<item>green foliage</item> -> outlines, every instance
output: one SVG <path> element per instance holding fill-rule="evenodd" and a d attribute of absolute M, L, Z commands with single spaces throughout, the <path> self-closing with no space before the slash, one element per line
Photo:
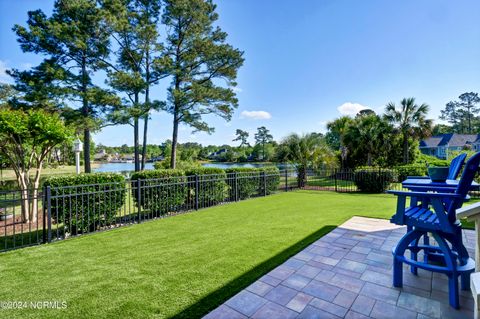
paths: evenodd
<path fill-rule="evenodd" d="M 64 225 L 66 231 L 72 233 L 90 232 L 114 222 L 117 215 L 125 202 L 126 188 L 126 184 L 123 176 L 119 174 L 103 173 L 95 173 L 91 174 L 85 174 L 53 177 L 49 178 L 44 182 L 44 186 L 50 186 L 52 197 L 60 196 L 60 199 L 51 199 L 51 214 L 56 223 Z"/>
<path fill-rule="evenodd" d="M 226 43 L 227 34 L 214 24 L 218 17 L 214 3 L 208 0 L 165 0 L 162 21 L 167 31 L 165 46 L 166 55 L 164 57 L 165 73 L 171 77 L 171 84 L 168 89 L 168 95 L 166 111 L 173 115 L 173 128 L 171 166 L 175 169 L 176 159 L 176 149 L 178 137 L 178 126 L 182 123 L 192 127 L 197 131 L 211 132 L 215 129 L 204 120 L 204 115 L 213 114 L 230 121 L 234 109 L 239 105 L 234 89 L 237 72 L 244 62 L 243 52 Z"/>
<path fill-rule="evenodd" d="M 480 99 L 478 93 L 472 92 L 467 92 L 460 95 L 456 101 L 451 101 L 447 103 L 445 109 L 441 111 L 440 119 L 448 121 L 452 125 L 451 130 L 447 133 L 466 133 L 471 134 L 475 132 L 474 127 L 478 128 L 480 124 L 478 116 L 480 109 L 478 106 Z"/>
<path fill-rule="evenodd" d="M 185 175 L 187 176 L 189 191 L 189 202 L 192 203 L 196 197 L 195 193 L 196 191 L 195 181 L 196 175 L 198 176 L 199 188 L 199 192 L 198 197 L 199 207 L 207 207 L 212 206 L 224 201 L 228 192 L 228 186 L 226 182 L 226 174 L 224 170 L 219 168 L 201 167 L 190 169 L 185 171 Z"/>
<path fill-rule="evenodd" d="M 236 138 L 231 141 L 240 141 L 240 147 L 247 146 L 249 146 L 248 140 L 249 134 L 248 132 L 240 129 L 237 129 L 235 135 L 236 133 Z"/>
<path fill-rule="evenodd" d="M 395 181 L 397 178 L 394 170 L 389 169 L 371 168 L 363 168 L 355 170 L 354 175 L 354 182 L 357 187 L 359 191 L 369 193 L 382 193 L 386 191 L 391 183 Z"/>
<path fill-rule="evenodd" d="M 440 167 L 445 166 L 449 166 L 449 161 L 437 158 L 438 157 L 427 155 L 422 153 L 420 154 L 419 154 L 415 162 L 416 164 L 421 165 L 425 165 L 425 167 L 428 165 L 432 166 L 436 166 Z"/>
<path fill-rule="evenodd" d="M 186 161 L 177 161 L 176 169 L 185 170 L 193 169 L 201 167 L 199 163 L 198 162 Z M 158 161 L 154 163 L 154 168 L 157 170 L 166 169 L 170 169 L 170 163 L 167 158 L 162 161 Z"/>
<path fill-rule="evenodd" d="M 420 105 L 415 104 L 415 98 L 411 97 L 402 99 L 398 108 L 395 104 L 391 102 L 387 104 L 385 111 L 385 117 L 391 124 L 395 125 L 397 130 L 402 134 L 403 163 L 407 164 L 411 162 L 409 158 L 409 142 L 412 137 L 421 138 L 425 136 L 431 132 L 432 124 L 432 120 L 426 118 L 430 107 L 424 103 Z"/>
<path fill-rule="evenodd" d="M 425 176 L 427 172 L 427 169 L 425 165 L 417 164 L 410 164 L 406 165 L 396 166 L 395 169 L 397 173 L 397 177 L 399 182 L 403 181 L 409 176 Z"/>
<path fill-rule="evenodd" d="M 131 178 L 132 184 L 132 193 L 136 206 L 140 203 L 141 207 L 149 213 L 162 215 L 172 211 L 176 211 L 185 203 L 187 196 L 187 180 L 185 176 L 185 172 L 182 170 L 162 169 L 164 170 L 147 170 L 133 173 Z M 138 196 L 138 180 L 140 180 L 141 190 L 139 200 Z"/>
<path fill-rule="evenodd" d="M 263 194 L 263 174 L 266 174 L 266 193 L 269 194 L 275 193 L 278 189 L 280 178 L 279 169 L 273 166 L 272 167 L 256 168 L 243 168 L 239 167 L 226 169 L 228 180 L 230 185 L 229 196 L 231 200 L 236 199 L 234 180 L 237 179 L 236 190 L 237 188 L 237 199 L 241 200 L 252 197 L 256 195 Z"/>
<path fill-rule="evenodd" d="M 254 137 L 256 142 L 256 146 L 259 145 L 261 146 L 261 156 L 257 154 L 257 159 L 264 161 L 267 161 L 268 157 L 266 146 L 267 145 L 273 141 L 273 137 L 270 133 L 270 131 L 264 126 L 260 126 L 262 127 L 257 128 L 257 133 L 255 133 Z"/>
<path fill-rule="evenodd" d="M 30 11 L 26 27 L 15 24 L 14 31 L 18 37 L 18 41 L 23 51 L 44 55 L 44 59 L 38 66 L 26 71 L 13 70 L 9 73 L 15 78 L 17 84 L 16 89 L 25 94 L 25 98 L 34 102 L 29 104 L 32 107 L 52 107 L 51 100 L 68 100 L 70 105 L 81 105 L 78 109 L 62 107 L 63 116 L 77 127 L 83 130 L 85 143 L 84 148 L 85 171 L 90 173 L 90 131 L 98 129 L 105 120 L 104 116 L 109 106 L 120 104 L 120 98 L 108 91 L 93 83 L 92 79 L 95 72 L 103 68 L 109 53 L 109 36 L 108 29 L 103 24 L 104 17 L 95 0 L 55 0 L 52 15 L 48 17 L 45 13 L 40 10 Z M 38 100 L 42 101 L 44 105 L 38 105 Z M 53 103 L 57 108 L 59 103 Z"/>

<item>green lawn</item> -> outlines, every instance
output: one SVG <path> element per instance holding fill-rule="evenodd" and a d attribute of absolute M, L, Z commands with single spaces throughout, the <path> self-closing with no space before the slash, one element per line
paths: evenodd
<path fill-rule="evenodd" d="M 68 307 L 64 310 L 0 310 L 1 317 L 44 318 L 108 318 L 119 317 L 142 318 L 161 318 L 166 317 L 189 318 L 200 317 L 250 283 L 335 227 L 354 215 L 387 218 L 394 214 L 395 198 L 389 195 L 340 194 L 331 192 L 296 191 L 206 209 L 196 212 L 49 244 L 0 254 L 1 301 L 67 301 Z"/>

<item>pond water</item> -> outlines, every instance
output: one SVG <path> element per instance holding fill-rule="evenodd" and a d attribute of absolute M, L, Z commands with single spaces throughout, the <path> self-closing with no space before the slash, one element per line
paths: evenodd
<path fill-rule="evenodd" d="M 128 175 L 128 172 L 134 171 L 134 163 L 103 163 L 96 168 L 92 170 L 95 172 L 120 172 Z M 253 163 L 205 163 L 201 166 L 208 167 L 213 167 L 220 168 L 224 169 L 234 167 L 248 167 L 246 168 L 269 166 L 273 164 Z M 146 163 L 144 167 L 148 170 L 154 168 L 152 163 Z M 288 165 L 284 164 L 276 164 L 281 169 L 285 168 Z"/>

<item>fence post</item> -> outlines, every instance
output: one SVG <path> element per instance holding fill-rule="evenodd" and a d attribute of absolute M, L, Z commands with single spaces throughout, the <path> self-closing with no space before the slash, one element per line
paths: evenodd
<path fill-rule="evenodd" d="M 238 201 L 238 183 L 237 172 L 233 172 L 234 180 L 234 200 L 237 201 Z"/>
<path fill-rule="evenodd" d="M 137 207 L 138 219 L 138 223 L 142 222 L 141 221 L 141 180 L 139 179 L 137 179 Z"/>
<path fill-rule="evenodd" d="M 198 210 L 199 208 L 199 177 L 196 173 L 195 175 L 195 210 Z"/>
<path fill-rule="evenodd" d="M 335 167 L 334 172 L 335 188 L 335 192 L 339 191 L 338 190 L 337 185 L 337 170 Z"/>
<path fill-rule="evenodd" d="M 47 215 L 47 243 L 50 243 L 52 238 L 51 225 L 51 187 L 49 186 L 46 187 L 46 191 Z"/>
<path fill-rule="evenodd" d="M 285 177 L 285 192 L 289 191 L 288 190 L 288 168 L 285 168 L 285 175 L 284 173 Z"/>
<path fill-rule="evenodd" d="M 263 195 L 266 196 L 267 196 L 266 181 L 266 175 L 265 171 L 262 172 L 263 184 Z"/>

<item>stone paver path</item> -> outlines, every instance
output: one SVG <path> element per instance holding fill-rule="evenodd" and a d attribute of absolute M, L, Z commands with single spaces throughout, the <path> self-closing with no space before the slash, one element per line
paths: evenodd
<path fill-rule="evenodd" d="M 450 318 L 473 318 L 473 300 L 469 291 L 461 291 L 461 310 L 455 310 L 449 307 L 447 277 L 443 275 L 419 270 L 419 275 L 414 277 L 405 266 L 404 273 L 404 287 L 400 289 L 392 287 L 392 258 L 391 249 L 405 233 L 405 228 L 396 226 L 385 220 L 358 217 L 354 217 L 349 220 L 255 282 L 210 313 L 205 318 L 211 319 L 218 318 L 263 318 L 267 319 L 282 318 L 376 318 L 380 319 L 395 318 L 407 319 Z M 464 231 L 465 244 L 473 258 L 475 237 L 473 231 Z"/>

